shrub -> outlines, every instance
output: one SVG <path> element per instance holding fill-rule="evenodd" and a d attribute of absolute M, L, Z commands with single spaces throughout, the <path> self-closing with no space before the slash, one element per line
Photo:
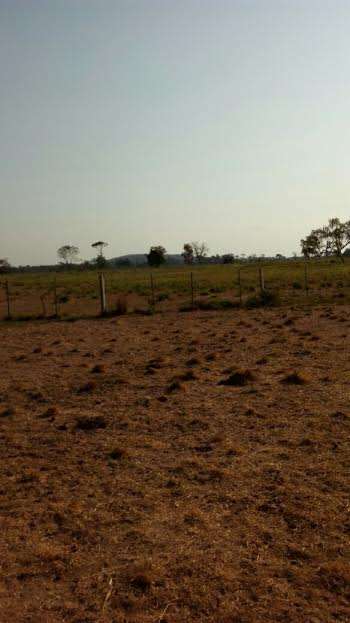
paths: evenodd
<path fill-rule="evenodd" d="M 68 295 L 61 295 L 59 296 L 58 297 L 58 302 L 62 304 L 64 303 L 68 303 L 69 301 L 70 300 Z"/>
<path fill-rule="evenodd" d="M 223 299 L 219 300 L 214 298 L 210 300 L 199 300 L 195 301 L 193 306 L 189 303 L 182 305 L 179 309 L 179 311 L 186 312 L 194 310 L 207 311 L 215 311 L 229 309 L 235 309 L 239 308 L 238 302 L 232 301 L 228 299 Z"/>
<path fill-rule="evenodd" d="M 168 300 L 170 297 L 169 293 L 163 292 L 165 293 L 159 293 L 156 298 L 157 303 L 158 302 L 161 302 L 165 300 Z"/>
<path fill-rule="evenodd" d="M 259 294 L 255 295 L 248 298 L 245 303 L 246 308 L 250 309 L 260 307 L 270 307 L 277 306 L 281 303 L 279 293 L 276 291 L 271 291 L 265 290 Z"/>

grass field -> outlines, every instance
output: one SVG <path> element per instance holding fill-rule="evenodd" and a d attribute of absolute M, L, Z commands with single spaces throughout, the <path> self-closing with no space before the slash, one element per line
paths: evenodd
<path fill-rule="evenodd" d="M 191 272 L 193 276 L 194 297 L 208 297 L 212 299 L 223 297 L 239 301 L 241 295 L 243 301 L 260 289 L 259 268 L 263 269 L 265 288 L 269 291 L 278 292 L 282 303 L 308 303 L 331 302 L 337 299 L 350 302 L 350 267 L 349 260 L 343 263 L 334 261 L 316 261 L 308 262 L 305 275 L 305 263 L 299 260 L 253 264 L 176 266 L 163 267 L 152 271 L 156 302 L 172 301 L 183 300 L 191 298 Z M 11 301 L 11 314 L 17 316 L 41 314 L 50 315 L 53 311 L 53 295 L 55 281 L 60 304 L 60 315 L 98 313 L 99 306 L 98 295 L 98 275 L 96 271 L 80 271 L 72 270 L 55 273 L 14 273 L 3 277 L 1 283 L 8 281 Z M 122 293 L 131 297 L 131 307 L 147 303 L 151 296 L 151 270 L 145 267 L 113 269 L 104 271 L 110 307 L 113 307 L 116 297 Z M 0 314 L 3 318 L 7 312 L 5 288 L 0 290 Z"/>

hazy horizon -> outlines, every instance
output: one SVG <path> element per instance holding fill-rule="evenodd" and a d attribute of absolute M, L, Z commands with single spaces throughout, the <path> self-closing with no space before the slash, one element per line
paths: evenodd
<path fill-rule="evenodd" d="M 100 238 L 109 242 L 107 257 L 146 252 L 152 244 L 163 244 L 170 253 L 180 253 L 184 241 L 205 240 L 212 253 L 299 254 L 299 239 L 334 216 L 349 220 L 350 183 L 346 164 L 350 149 L 349 110 L 350 4 L 344 1 L 230 0 L 74 0 L 0 0 L 0 74 L 3 91 L 0 104 L 1 144 L 0 257 L 8 257 L 12 264 L 53 264 L 58 246 L 69 243 L 79 246 L 82 259 L 92 258 L 91 242 Z"/>

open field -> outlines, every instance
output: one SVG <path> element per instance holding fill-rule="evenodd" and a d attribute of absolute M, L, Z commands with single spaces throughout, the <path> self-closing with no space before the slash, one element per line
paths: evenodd
<path fill-rule="evenodd" d="M 349 350 L 350 307 L 346 305 L 302 310 L 288 308 L 267 310 L 173 313 L 68 322 L 2 323 L 0 327 L 2 374 L 0 378 L 0 531 L 0 622 L 5 623 L 326 623 L 350 621 L 349 412 L 350 371 Z"/>
<path fill-rule="evenodd" d="M 225 298 L 238 303 L 241 295 L 243 302 L 259 290 L 259 268 L 263 266 L 265 285 L 267 290 L 279 293 L 282 304 L 308 304 L 329 303 L 334 301 L 350 303 L 350 264 L 347 257 L 345 263 L 334 261 L 310 261 L 307 265 L 307 274 L 305 280 L 305 263 L 301 261 L 274 262 L 269 264 L 197 265 L 190 267 L 163 267 L 152 271 L 155 289 L 155 300 L 160 309 L 175 309 L 191 299 L 191 273 L 193 274 L 194 292 L 195 299 L 204 298 L 218 300 Z M 54 284 L 56 284 L 60 316 L 91 316 L 99 313 L 98 275 L 96 271 L 62 271 L 56 275 L 51 273 L 15 273 L 2 277 L 0 284 L 8 280 L 11 305 L 11 314 L 17 317 L 51 315 L 55 313 L 54 298 Z M 147 267 L 107 270 L 105 274 L 109 307 L 112 310 L 120 294 L 128 295 L 130 309 L 147 307 L 152 295 L 150 279 L 151 272 Z M 4 288 L 0 288 L 0 318 L 7 316 L 6 293 Z M 241 289 L 238 283 L 240 271 Z"/>

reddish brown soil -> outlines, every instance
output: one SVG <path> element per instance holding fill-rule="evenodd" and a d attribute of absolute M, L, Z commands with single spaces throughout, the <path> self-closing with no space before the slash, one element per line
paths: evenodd
<path fill-rule="evenodd" d="M 350 621 L 349 502 L 350 359 L 349 346 L 350 308 L 334 308 L 310 312 L 284 311 L 161 314 L 151 317 L 133 316 L 93 321 L 4 324 L 0 325 L 1 373 L 0 384 L 0 561 L 0 623 L 99 622 L 324 623 Z"/>

